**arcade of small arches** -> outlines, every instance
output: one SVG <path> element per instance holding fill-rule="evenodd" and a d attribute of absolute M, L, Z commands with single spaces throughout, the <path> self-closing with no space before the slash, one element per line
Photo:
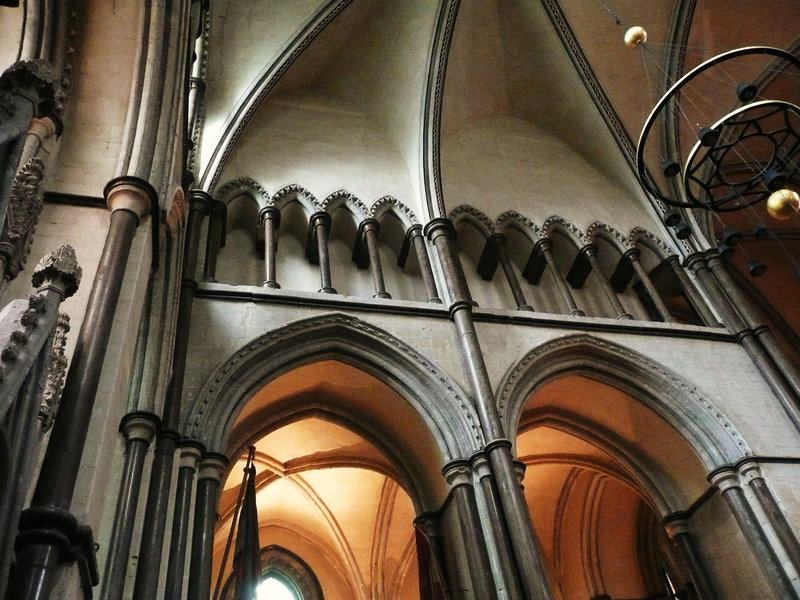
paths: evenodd
<path fill-rule="evenodd" d="M 261 546 L 273 553 L 262 562 L 265 580 L 277 577 L 299 598 L 385 599 L 432 598 L 439 582 L 449 590 L 468 589 L 473 559 L 457 490 L 467 485 L 475 491 L 476 513 L 484 520 L 492 503 L 489 471 L 481 442 L 456 424 L 449 427 L 429 399 L 442 391 L 444 375 L 421 377 L 418 369 L 405 374 L 417 384 L 399 381 L 414 359 L 396 360 L 396 371 L 378 379 L 386 349 L 353 319 L 343 319 L 324 330 L 311 318 L 292 337 L 310 339 L 287 358 L 275 358 L 273 344 L 254 344 L 250 355 L 232 357 L 226 379 L 246 382 L 240 389 L 221 385 L 210 403 L 215 409 L 194 423 L 199 434 L 211 423 L 228 423 L 216 442 L 231 462 L 222 488 L 213 548 L 214 576 L 229 579 L 231 563 L 221 564 L 242 479 L 243 453 L 246 445 L 255 444 Z M 510 439 L 514 439 L 520 480 L 555 598 L 697 598 L 724 581 L 715 554 L 729 538 L 743 535 L 708 481 L 709 473 L 746 461 L 752 452 L 713 404 L 686 393 L 675 373 L 671 387 L 663 385 L 666 370 L 628 350 L 585 336 L 568 336 L 534 350 L 510 367 L 497 393 Z M 518 593 L 502 541 L 485 525 L 490 558 L 511 598 Z M 349 356 L 339 353 L 336 340 L 352 340 L 363 337 Z M 693 423 L 689 410 L 702 417 L 703 424 Z M 457 383 L 446 381 L 455 394 L 461 394 Z M 219 371 L 208 379 L 219 381 Z"/>
<path fill-rule="evenodd" d="M 321 200 L 299 185 L 288 185 L 272 195 L 251 178 L 239 178 L 219 187 L 213 198 L 207 196 L 203 282 L 308 292 L 336 293 L 356 297 L 435 302 L 443 301 L 442 284 L 438 282 L 436 263 L 429 254 L 423 229 L 414 213 L 398 199 L 385 195 L 369 205 L 345 190 L 336 191 Z M 594 222 L 583 231 L 562 217 L 552 216 L 539 225 L 515 211 L 502 212 L 494 221 L 469 204 L 456 207 L 448 214 L 457 234 L 456 246 L 465 269 L 475 306 L 577 316 L 660 321 L 717 327 L 718 322 L 671 248 L 651 232 L 638 227 L 625 235 L 606 223 Z"/>

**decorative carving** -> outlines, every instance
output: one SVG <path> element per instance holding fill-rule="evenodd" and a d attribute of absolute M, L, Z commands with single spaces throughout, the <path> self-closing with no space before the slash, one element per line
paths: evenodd
<path fill-rule="evenodd" d="M 22 94 L 35 104 L 34 116 L 38 117 L 53 116 L 60 117 L 63 113 L 64 94 L 61 88 L 59 75 L 50 63 L 42 59 L 19 61 L 11 65 L 0 77 L 0 90 L 15 94 Z"/>
<path fill-rule="evenodd" d="M 369 215 L 373 218 L 379 219 L 387 212 L 395 212 L 402 222 L 408 227 L 419 223 L 416 216 L 410 208 L 391 195 L 387 195 L 378 199 L 372 203 L 369 209 Z"/>
<path fill-rule="evenodd" d="M 293 200 L 297 200 L 306 210 L 309 217 L 316 212 L 323 210 L 322 203 L 310 192 L 305 188 L 297 184 L 290 184 L 280 189 L 272 196 L 271 203 L 281 208 Z"/>
<path fill-rule="evenodd" d="M 586 229 L 586 238 L 592 244 L 598 236 L 606 239 L 616 244 L 620 252 L 624 252 L 632 246 L 627 238 L 620 232 L 611 226 L 596 220 Z"/>
<path fill-rule="evenodd" d="M 545 365 L 537 365 L 548 355 L 571 348 L 580 349 L 580 354 L 587 363 L 595 357 L 606 366 L 609 375 L 623 370 L 640 389 L 646 389 L 650 383 L 657 385 L 663 390 L 665 384 L 676 392 L 671 395 L 676 400 L 663 408 L 671 412 L 671 417 L 681 419 L 684 424 L 690 420 L 702 426 L 702 419 L 706 419 L 718 425 L 711 434 L 714 445 L 724 444 L 723 436 L 733 443 L 741 454 L 737 456 L 729 456 L 720 445 L 716 448 L 726 460 L 734 461 L 753 452 L 733 425 L 710 400 L 698 390 L 697 386 L 680 377 L 671 370 L 637 352 L 609 341 L 583 334 L 560 337 L 545 343 L 527 353 L 504 379 L 498 399 L 498 409 L 503 416 L 513 401 L 515 410 L 520 409 L 524 400 L 530 393 L 531 389 L 521 389 L 521 381 L 536 373 L 540 373 Z M 662 404 L 663 393 L 653 395 L 655 402 Z M 564 358 L 565 369 L 576 364 Z"/>
<path fill-rule="evenodd" d="M 487 238 L 496 233 L 496 228 L 494 222 L 486 215 L 481 211 L 469 205 L 464 204 L 456 207 L 450 211 L 448 218 L 455 225 L 460 221 L 465 219 L 476 226 L 483 234 Z"/>
<path fill-rule="evenodd" d="M 260 352 L 264 348 L 277 343 L 283 343 L 293 336 L 302 334 L 308 339 L 318 339 L 320 329 L 335 327 L 357 332 L 404 355 L 410 363 L 417 366 L 441 385 L 448 398 L 459 406 L 458 412 L 466 421 L 472 439 L 478 448 L 482 443 L 482 434 L 478 426 L 471 403 L 463 396 L 454 383 L 427 358 L 395 337 L 359 319 L 340 314 L 334 314 L 329 316 L 298 321 L 289 324 L 258 337 L 241 348 L 222 365 L 214 371 L 203 388 L 191 416 L 188 426 L 191 436 L 197 437 L 204 429 L 201 420 L 209 409 L 215 406 L 222 391 L 229 393 L 230 381 L 239 365 Z M 430 394 L 433 390 L 429 389 L 427 398 L 431 400 Z"/>
<path fill-rule="evenodd" d="M 64 299 L 77 292 L 82 276 L 82 269 L 78 264 L 76 255 L 72 246 L 65 244 L 41 259 L 34 270 L 32 278 L 32 283 L 35 288 L 52 285 L 63 290 Z"/>
<path fill-rule="evenodd" d="M 548 237 L 552 235 L 554 229 L 561 229 L 567 233 L 572 235 L 579 243 L 581 247 L 589 243 L 587 236 L 574 224 L 560 216 L 554 215 L 546 219 L 543 223 L 540 232 L 541 237 Z"/>
<path fill-rule="evenodd" d="M 6 280 L 13 280 L 24 267 L 29 253 L 34 230 L 43 206 L 42 195 L 40 191 L 40 186 L 44 171 L 44 162 L 39 158 L 34 156 L 18 171 L 14 179 L 8 200 L 6 221 L 0 239 L 0 255 L 5 259 L 5 269 L 3 275 Z"/>
<path fill-rule="evenodd" d="M 540 229 L 533 221 L 514 210 L 509 210 L 500 214 L 496 220 L 496 225 L 499 232 L 504 232 L 515 225 L 525 231 L 532 240 L 536 240 L 540 235 Z"/>
<path fill-rule="evenodd" d="M 345 189 L 340 189 L 328 195 L 320 204 L 321 209 L 330 214 L 337 208 L 342 205 L 346 206 L 354 216 L 357 224 L 370 217 L 370 212 L 366 205 L 357 197 Z"/>
<path fill-rule="evenodd" d="M 260 209 L 275 203 L 271 199 L 268 191 L 259 183 L 249 177 L 242 177 L 237 179 L 230 181 L 220 187 L 215 194 L 216 199 L 227 204 L 240 195 L 248 195 L 256 202 Z"/>
<path fill-rule="evenodd" d="M 39 419 L 41 423 L 42 432 L 47 432 L 53 425 L 64 384 L 68 362 L 65 353 L 67 334 L 70 330 L 70 316 L 62 313 L 59 317 L 55 330 L 51 350 L 51 359 L 39 414 Z"/>
<path fill-rule="evenodd" d="M 659 254 L 662 260 L 672 255 L 676 254 L 674 249 L 669 246 L 666 242 L 651 232 L 641 227 L 635 227 L 629 232 L 627 244 L 631 249 L 644 240 L 644 244 Z"/>

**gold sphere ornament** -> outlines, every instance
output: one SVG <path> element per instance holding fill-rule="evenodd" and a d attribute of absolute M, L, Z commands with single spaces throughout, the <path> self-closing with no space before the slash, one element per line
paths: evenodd
<path fill-rule="evenodd" d="M 776 191 L 771 194 L 767 201 L 767 211 L 769 215 L 778 220 L 788 220 L 800 210 L 800 194 L 792 190 L 784 188 Z"/>
<path fill-rule="evenodd" d="M 624 37 L 624 41 L 627 46 L 631 48 L 635 48 L 647 41 L 647 32 L 642 26 L 633 26 L 627 30 Z"/>

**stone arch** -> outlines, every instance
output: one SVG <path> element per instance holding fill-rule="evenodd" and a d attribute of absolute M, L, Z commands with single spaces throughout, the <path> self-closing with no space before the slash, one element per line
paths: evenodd
<path fill-rule="evenodd" d="M 591 243 L 595 243 L 599 237 L 611 245 L 621 254 L 630 248 L 630 244 L 623 234 L 616 229 L 603 222 L 595 221 L 586 229 L 586 239 Z"/>
<path fill-rule="evenodd" d="M 629 247 L 644 246 L 661 260 L 663 260 L 676 253 L 666 242 L 651 232 L 641 227 L 635 227 L 630 232 L 628 236 L 628 243 Z"/>
<path fill-rule="evenodd" d="M 343 207 L 350 213 L 356 226 L 362 221 L 369 217 L 369 210 L 366 206 L 363 201 L 345 189 L 340 189 L 326 196 L 320 205 L 321 209 L 332 215 L 338 208 Z"/>
<path fill-rule="evenodd" d="M 496 225 L 499 232 L 505 234 L 512 229 L 518 231 L 529 239 L 533 244 L 540 238 L 540 229 L 535 223 L 523 215 L 513 210 L 502 212 L 496 219 Z"/>
<path fill-rule="evenodd" d="M 243 177 L 229 181 L 218 188 L 215 194 L 215 198 L 227 205 L 236 198 L 243 195 L 249 197 L 257 206 L 259 210 L 262 209 L 270 203 L 270 196 L 267 190 L 259 183 L 249 177 Z"/>
<path fill-rule="evenodd" d="M 188 434 L 204 443 L 209 449 L 224 451 L 232 426 L 242 409 L 258 390 L 271 381 L 295 368 L 325 360 L 336 360 L 361 370 L 384 382 L 404 399 L 425 425 L 431 440 L 444 463 L 469 456 L 484 444 L 473 408 L 457 383 L 428 359 L 406 344 L 388 333 L 354 317 L 341 314 L 331 314 L 294 322 L 267 333 L 249 342 L 215 369 L 201 390 L 185 425 Z M 340 401 L 336 412 L 341 418 L 359 422 L 364 414 L 350 415 Z M 373 432 L 376 437 L 390 437 L 391 431 Z M 391 424 L 384 423 L 385 427 L 391 430 Z"/>
<path fill-rule="evenodd" d="M 497 231 L 494 222 L 486 215 L 481 211 L 469 205 L 464 204 L 458 206 L 451 210 L 448 216 L 455 227 L 460 221 L 466 221 L 473 225 L 486 238 L 488 238 Z"/>
<path fill-rule="evenodd" d="M 420 223 L 412 210 L 402 202 L 390 195 L 386 195 L 374 201 L 369 208 L 369 214 L 374 218 L 380 221 L 385 215 L 390 213 L 395 215 L 403 224 L 406 229 Z"/>
<path fill-rule="evenodd" d="M 296 201 L 302 208 L 308 220 L 316 212 L 322 209 L 319 202 L 313 194 L 305 188 L 296 184 L 290 184 L 282 188 L 275 193 L 269 202 L 281 210 L 289 204 Z"/>
<path fill-rule="evenodd" d="M 499 388 L 498 401 L 507 431 L 516 431 L 524 404 L 534 389 L 543 383 L 568 375 L 580 375 L 620 389 L 662 418 L 683 437 L 708 471 L 734 463 L 746 456 L 753 455 L 750 447 L 720 409 L 693 384 L 671 370 L 637 352 L 610 341 L 583 334 L 559 337 L 530 351 L 507 372 Z"/>

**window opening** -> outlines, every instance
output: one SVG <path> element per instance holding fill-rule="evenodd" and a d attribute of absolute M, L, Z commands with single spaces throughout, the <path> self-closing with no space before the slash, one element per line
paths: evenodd
<path fill-rule="evenodd" d="M 257 595 L 256 600 L 302 600 L 296 592 L 289 587 L 286 583 L 274 576 L 269 576 L 261 582 L 257 588 Z"/>

